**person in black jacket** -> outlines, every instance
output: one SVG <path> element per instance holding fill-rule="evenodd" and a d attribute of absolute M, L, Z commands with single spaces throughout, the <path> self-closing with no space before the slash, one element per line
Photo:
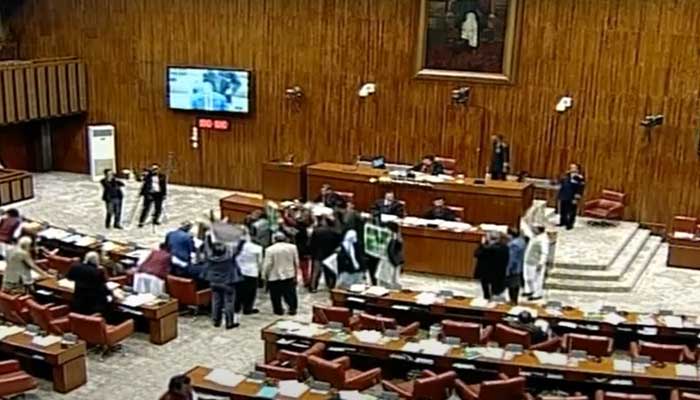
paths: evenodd
<path fill-rule="evenodd" d="M 143 177 L 143 182 L 140 194 L 143 198 L 144 203 L 138 226 L 142 228 L 149 214 L 153 204 L 154 212 L 152 218 L 152 222 L 155 226 L 160 224 L 159 220 L 162 212 L 162 206 L 167 194 L 167 175 L 160 173 L 160 166 L 154 163 L 149 170 L 146 171 Z"/>
<path fill-rule="evenodd" d="M 420 163 L 411 168 L 412 171 L 419 172 L 427 174 L 436 175 L 444 174 L 444 165 L 441 163 L 435 160 L 435 156 L 431 155 L 427 155 L 422 158 Z"/>
<path fill-rule="evenodd" d="M 212 292 L 212 319 L 215 327 L 220 327 L 222 320 L 222 313 L 225 321 L 225 329 L 231 329 L 239 326 L 239 322 L 235 313 L 235 302 L 236 296 L 235 285 L 243 279 L 238 266 L 234 260 L 245 242 L 241 241 L 237 246 L 235 253 L 223 243 L 213 243 L 211 249 L 211 254 L 208 258 L 206 269 L 204 272 L 204 279 L 209 282 Z"/>
<path fill-rule="evenodd" d="M 316 203 L 321 203 L 325 206 L 331 208 L 340 208 L 342 209 L 346 207 L 346 200 L 332 189 L 331 185 L 327 184 L 323 184 L 321 188 L 320 193 L 315 200 Z"/>
<path fill-rule="evenodd" d="M 433 200 L 433 207 L 425 214 L 424 218 L 427 219 L 439 220 L 450 221 L 457 221 L 458 217 L 454 211 L 445 205 L 445 198 L 439 197 Z"/>
<path fill-rule="evenodd" d="M 71 267 L 66 276 L 67 279 L 75 282 L 75 288 L 73 296 L 71 311 L 85 315 L 91 315 L 97 313 L 103 314 L 107 318 L 108 307 L 110 302 L 108 298 L 110 292 L 106 285 L 106 278 L 104 272 L 99 269 L 99 255 L 95 252 L 90 252 L 85 255 L 84 261 Z"/>
<path fill-rule="evenodd" d="M 309 291 L 313 293 L 317 291 L 320 279 L 321 272 L 323 270 L 324 280 L 329 290 L 335 287 L 336 279 L 335 273 L 329 268 L 323 264 L 323 261 L 332 255 L 341 243 L 341 236 L 339 232 L 331 226 L 331 222 L 325 217 L 321 216 L 316 218 L 316 225 L 313 229 L 310 239 L 309 245 L 312 261 L 312 273 Z"/>
<path fill-rule="evenodd" d="M 404 262 L 404 258 L 403 241 L 400 235 L 400 229 L 398 224 L 394 222 L 387 223 L 387 228 L 393 233 L 387 245 L 386 252 L 386 257 L 382 258 L 377 269 L 376 276 L 379 285 L 391 289 L 401 289 L 399 278 Z"/>
<path fill-rule="evenodd" d="M 508 144 L 506 143 L 502 134 L 497 134 L 492 137 L 492 150 L 491 161 L 489 171 L 492 180 L 505 180 L 510 167 L 510 149 Z"/>
<path fill-rule="evenodd" d="M 364 279 L 365 271 L 362 258 L 359 257 L 360 253 L 359 244 L 356 231 L 348 229 L 345 233 L 337 258 L 337 267 L 339 276 L 337 285 L 341 288 L 348 289 L 354 284 L 364 283 Z"/>
<path fill-rule="evenodd" d="M 122 188 L 125 184 L 123 182 L 117 179 L 114 173 L 111 169 L 104 169 L 104 177 L 100 182 L 103 190 L 102 195 L 102 199 L 105 203 L 106 211 L 106 216 L 105 225 L 107 229 L 111 228 L 112 218 L 114 222 L 114 228 L 118 229 L 122 229 L 121 223 L 121 214 L 123 198 Z"/>
<path fill-rule="evenodd" d="M 509 259 L 509 249 L 505 241 L 505 237 L 497 232 L 488 232 L 475 252 L 476 264 L 474 277 L 481 281 L 484 298 L 490 300 L 494 295 L 498 295 L 504 291 L 506 271 Z"/>
<path fill-rule="evenodd" d="M 374 218 L 379 218 L 381 214 L 385 214 L 394 215 L 398 217 L 404 217 L 405 213 L 404 207 L 403 203 L 395 199 L 394 191 L 387 191 L 382 199 L 377 200 L 373 206 L 371 212 Z"/>
<path fill-rule="evenodd" d="M 582 197 L 585 186 L 585 179 L 578 164 L 572 163 L 569 168 L 569 170 L 560 181 L 560 189 L 558 195 L 560 219 L 560 226 L 565 226 L 568 231 L 574 227 L 578 203 Z"/>

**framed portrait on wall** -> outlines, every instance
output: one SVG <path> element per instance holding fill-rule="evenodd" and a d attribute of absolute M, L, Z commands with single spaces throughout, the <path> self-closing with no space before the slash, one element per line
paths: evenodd
<path fill-rule="evenodd" d="M 514 79 L 522 13 L 523 0 L 418 0 L 420 4 L 420 17 L 418 33 L 416 63 L 416 78 L 462 80 L 508 84 L 512 84 Z"/>

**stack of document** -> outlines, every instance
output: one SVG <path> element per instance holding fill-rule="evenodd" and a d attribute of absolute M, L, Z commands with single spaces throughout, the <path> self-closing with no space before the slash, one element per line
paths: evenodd
<path fill-rule="evenodd" d="M 633 369 L 632 368 L 632 364 L 630 360 L 620 359 L 614 359 L 613 361 L 614 371 L 618 372 L 631 373 Z"/>
<path fill-rule="evenodd" d="M 422 305 L 431 305 L 437 302 L 438 302 L 438 298 L 436 294 L 431 292 L 422 292 L 414 297 L 417 304 Z"/>
<path fill-rule="evenodd" d="M 379 286 L 370 286 L 363 294 L 368 295 L 380 297 L 385 295 L 389 293 L 389 290 L 383 287 Z"/>
<path fill-rule="evenodd" d="M 568 355 L 560 353 L 552 353 L 540 351 L 534 351 L 534 354 L 540 364 L 558 366 L 568 366 Z"/>
<path fill-rule="evenodd" d="M 493 308 L 497 305 L 496 304 L 495 302 L 489 302 L 488 300 L 480 298 L 475 298 L 471 300 L 470 305 L 471 307 L 486 308 Z"/>
<path fill-rule="evenodd" d="M 482 231 L 489 232 L 489 231 L 494 232 L 499 232 L 505 234 L 507 234 L 508 226 L 506 225 L 484 224 L 480 224 L 479 227 Z"/>
<path fill-rule="evenodd" d="M 627 321 L 627 319 L 623 317 L 616 313 L 609 313 L 604 316 L 603 321 L 610 324 L 615 325 L 619 325 L 619 324 Z"/>
<path fill-rule="evenodd" d="M 208 375 L 204 377 L 204 380 L 214 383 L 218 385 L 229 387 L 236 387 L 246 378 L 242 375 L 238 374 L 222 369 L 213 369 Z"/>
<path fill-rule="evenodd" d="M 354 284 L 350 286 L 350 292 L 357 293 L 361 293 L 365 291 L 367 287 L 363 284 Z"/>
<path fill-rule="evenodd" d="M 38 233 L 38 236 L 43 237 L 41 238 L 52 239 L 61 240 L 71 235 L 70 233 L 64 230 L 57 228 L 50 227 Z"/>
<path fill-rule="evenodd" d="M 288 331 L 292 331 L 297 330 L 302 328 L 304 326 L 300 323 L 295 321 L 287 320 L 283 320 L 278 322 L 275 326 L 278 329 Z"/>
<path fill-rule="evenodd" d="M 122 248 L 122 246 L 110 241 L 108 241 L 103 243 L 101 249 L 107 252 L 110 252 Z"/>
<path fill-rule="evenodd" d="M 663 316 L 659 317 L 659 318 L 663 324 L 664 323 L 666 327 L 673 328 L 683 328 L 683 318 L 680 316 L 670 315 L 666 315 L 668 316 Z"/>
<path fill-rule="evenodd" d="M 426 339 L 419 342 L 423 354 L 438 356 L 445 356 L 450 350 L 452 346 L 445 344 L 433 339 Z"/>
<path fill-rule="evenodd" d="M 369 395 L 363 394 L 356 390 L 350 391 L 352 390 L 341 390 L 340 389 L 339 394 L 341 400 L 371 400 L 375 399 L 373 396 Z"/>
<path fill-rule="evenodd" d="M 94 245 L 98 242 L 95 238 L 87 236 L 83 236 L 79 238 L 73 243 L 77 246 L 82 247 L 89 247 Z"/>
<path fill-rule="evenodd" d="M 362 330 L 358 331 L 354 331 L 352 334 L 360 343 L 374 344 L 378 344 L 382 341 L 383 337 L 382 333 L 378 331 L 372 330 Z"/>
<path fill-rule="evenodd" d="M 31 343 L 40 347 L 47 347 L 61 342 L 61 337 L 52 335 L 48 335 L 48 336 L 41 337 L 37 336 L 34 336 Z"/>
<path fill-rule="evenodd" d="M 57 283 L 59 287 L 65 288 L 70 290 L 73 291 L 75 290 L 75 282 L 64 278 L 65 279 L 60 279 Z"/>
<path fill-rule="evenodd" d="M 503 359 L 504 353 L 504 349 L 496 347 L 476 347 L 468 349 L 480 355 L 480 357 L 494 359 L 499 359 L 497 360 Z"/>
<path fill-rule="evenodd" d="M 293 380 L 285 380 L 279 382 L 279 395 L 284 397 L 295 398 L 299 398 L 309 390 L 309 387 L 304 383 Z"/>
<path fill-rule="evenodd" d="M 125 298 L 122 302 L 123 305 L 130 307 L 140 307 L 148 303 L 150 303 L 156 300 L 156 297 L 152 294 L 146 293 L 144 294 L 139 294 L 131 295 Z"/>
<path fill-rule="evenodd" d="M 698 377 L 700 373 L 696 365 L 688 364 L 676 364 L 676 368 L 675 372 L 676 376 L 681 377 Z"/>
<path fill-rule="evenodd" d="M 2 340 L 10 336 L 12 336 L 21 333 L 25 331 L 25 327 L 15 326 L 0 326 L 0 340 Z"/>
<path fill-rule="evenodd" d="M 639 314 L 637 318 L 637 324 L 639 325 L 654 326 L 658 325 L 656 320 L 653 315 L 645 314 Z"/>

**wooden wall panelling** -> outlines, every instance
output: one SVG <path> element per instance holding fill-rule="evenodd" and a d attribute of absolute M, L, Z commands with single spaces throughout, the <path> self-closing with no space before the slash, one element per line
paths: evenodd
<path fill-rule="evenodd" d="M 36 68 L 32 66 L 25 69 L 24 70 L 26 86 L 27 111 L 27 115 L 29 119 L 35 119 L 39 118 L 39 110 L 37 90 Z"/>
<path fill-rule="evenodd" d="M 4 93 L 3 89 L 4 85 L 3 82 L 2 75 L 0 72 L 0 124 L 4 124 L 6 122 L 5 111 L 5 104 L 4 97 L 3 93 Z"/>
<path fill-rule="evenodd" d="M 47 65 L 46 70 L 46 84 L 48 88 L 48 93 L 49 115 L 58 115 L 60 112 L 60 104 L 58 88 L 58 80 L 57 65 Z"/>
<path fill-rule="evenodd" d="M 16 107 L 17 121 L 23 121 L 27 120 L 27 97 L 25 81 L 25 68 L 18 68 L 13 71 L 13 76 L 15 95 Z"/>
<path fill-rule="evenodd" d="M 68 107 L 68 111 L 71 113 L 75 113 L 80 111 L 79 105 L 78 84 L 77 64 L 71 63 L 66 66 L 67 70 L 67 74 L 68 96 L 69 100 Z"/>
<path fill-rule="evenodd" d="M 116 123 L 119 166 L 143 166 L 152 160 L 165 162 L 168 152 L 175 152 L 180 166 L 172 178 L 178 182 L 260 191 L 261 161 L 294 153 L 299 161 L 352 161 L 357 154 L 383 154 L 394 161 L 415 162 L 422 154 L 433 153 L 456 157 L 469 175 L 483 175 L 490 155 L 488 136 L 499 131 L 510 139 L 514 168 L 541 177 L 557 178 L 571 161 L 583 163 L 588 179 L 587 198 L 607 187 L 627 192 L 630 197 L 627 218 L 666 223 L 674 213 L 700 215 L 700 159 L 695 152 L 694 135 L 700 110 L 698 71 L 700 67 L 700 2 L 693 0 L 599 0 L 591 3 L 574 0 L 529 0 L 525 2 L 516 85 L 504 86 L 413 79 L 414 46 L 419 0 L 198 0 L 152 0 L 148 2 L 61 0 L 58 7 L 48 0 L 35 0 L 22 6 L 11 21 L 22 39 L 20 53 L 26 58 L 73 55 L 86 61 L 87 69 L 78 68 L 78 77 L 86 77 L 86 91 L 80 91 L 81 110 L 87 107 L 85 92 L 90 94 L 90 121 Z M 218 65 L 253 69 L 255 78 L 255 113 L 248 117 L 232 117 L 231 133 L 203 132 L 201 150 L 190 149 L 187 137 L 196 114 L 169 111 L 165 105 L 165 67 L 173 64 Z M 666 123 L 655 130 L 648 144 L 638 122 L 649 113 L 665 113 Z M 464 84 L 473 88 L 469 108 L 452 107 L 449 91 Z M 307 96 L 299 109 L 284 99 L 284 88 L 298 83 Z M 564 114 L 554 112 L 555 103 L 566 93 L 574 98 L 574 107 Z M 376 81 L 378 93 L 364 100 L 356 95 L 361 83 Z M 211 24 L 208 15 L 219 15 L 226 21 L 243 21 L 235 24 Z M 104 21 L 120 20 L 119 29 L 103 29 Z M 72 21 L 44 29 L 42 21 Z"/>
<path fill-rule="evenodd" d="M 4 87 L 3 93 L 5 109 L 5 123 L 12 123 L 17 122 L 16 105 L 14 83 L 14 78 L 13 71 L 7 69 L 2 71 L 3 89 Z"/>
<path fill-rule="evenodd" d="M 47 76 L 47 66 L 37 66 L 36 70 L 37 88 L 45 87 L 48 90 L 38 90 L 37 96 L 38 104 L 39 118 L 44 118 L 50 116 L 49 99 L 49 92 L 47 84 L 48 81 Z"/>
<path fill-rule="evenodd" d="M 88 110 L 88 103 L 87 82 L 86 69 L 85 64 L 81 62 L 77 66 L 77 78 L 79 102 L 79 111 L 83 112 Z"/>
<path fill-rule="evenodd" d="M 67 64 L 56 64 L 56 70 L 58 86 L 58 92 L 59 110 L 60 114 L 65 115 L 70 114 L 70 94 L 68 89 L 67 74 Z"/>

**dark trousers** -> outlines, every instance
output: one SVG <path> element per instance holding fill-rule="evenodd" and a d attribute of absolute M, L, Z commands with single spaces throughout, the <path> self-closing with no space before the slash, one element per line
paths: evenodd
<path fill-rule="evenodd" d="M 370 280 L 372 285 L 375 286 L 377 285 L 377 280 L 376 275 L 377 269 L 380 259 L 372 256 L 367 255 L 365 258 L 366 262 L 367 269 L 370 276 Z"/>
<path fill-rule="evenodd" d="M 122 198 L 113 198 L 105 201 L 106 215 L 105 226 L 110 229 L 112 220 L 113 219 L 115 227 L 120 226 L 122 209 Z"/>
<path fill-rule="evenodd" d="M 249 314 L 253 310 L 256 297 L 258 282 L 257 277 L 252 277 L 244 276 L 242 281 L 238 282 L 236 286 L 236 295 L 237 295 L 235 307 L 235 312 L 240 314 L 241 310 L 246 314 Z"/>
<path fill-rule="evenodd" d="M 508 288 L 508 292 L 510 303 L 514 305 L 518 304 L 518 301 L 520 289 L 519 285 L 515 287 L 510 287 Z"/>
<path fill-rule="evenodd" d="M 492 296 L 500 294 L 503 290 L 503 284 L 489 280 L 483 280 L 482 278 L 481 283 L 483 294 L 485 299 L 490 300 Z"/>
<path fill-rule="evenodd" d="M 506 173 L 502 171 L 491 171 L 491 180 L 506 180 Z"/>
<path fill-rule="evenodd" d="M 568 229 L 572 229 L 574 226 L 576 217 L 577 209 L 577 205 L 572 201 L 559 201 L 560 225 L 564 226 Z"/>
<path fill-rule="evenodd" d="M 289 279 L 267 282 L 274 314 L 279 315 L 284 315 L 284 310 L 282 306 L 282 299 L 287 306 L 291 315 L 297 312 L 297 295 L 294 277 Z"/>
<path fill-rule="evenodd" d="M 154 206 L 154 210 L 152 220 L 154 224 L 158 222 L 160 218 L 162 211 L 162 206 L 164 199 L 163 195 L 157 194 L 146 194 L 144 198 L 143 210 L 139 219 L 139 224 L 144 224 L 149 215 L 152 204 Z"/>
<path fill-rule="evenodd" d="M 310 285 L 310 289 L 315 292 L 318 288 L 320 280 L 321 272 L 323 272 L 324 278 L 326 285 L 329 290 L 335 288 L 337 278 L 334 272 L 329 268 L 324 265 L 321 260 L 312 260 L 312 275 Z"/>
<path fill-rule="evenodd" d="M 212 320 L 215 325 L 220 325 L 222 320 L 222 315 L 225 320 L 226 326 L 230 326 L 234 324 L 234 312 L 236 292 L 234 286 L 214 285 L 216 286 L 212 286 Z"/>

